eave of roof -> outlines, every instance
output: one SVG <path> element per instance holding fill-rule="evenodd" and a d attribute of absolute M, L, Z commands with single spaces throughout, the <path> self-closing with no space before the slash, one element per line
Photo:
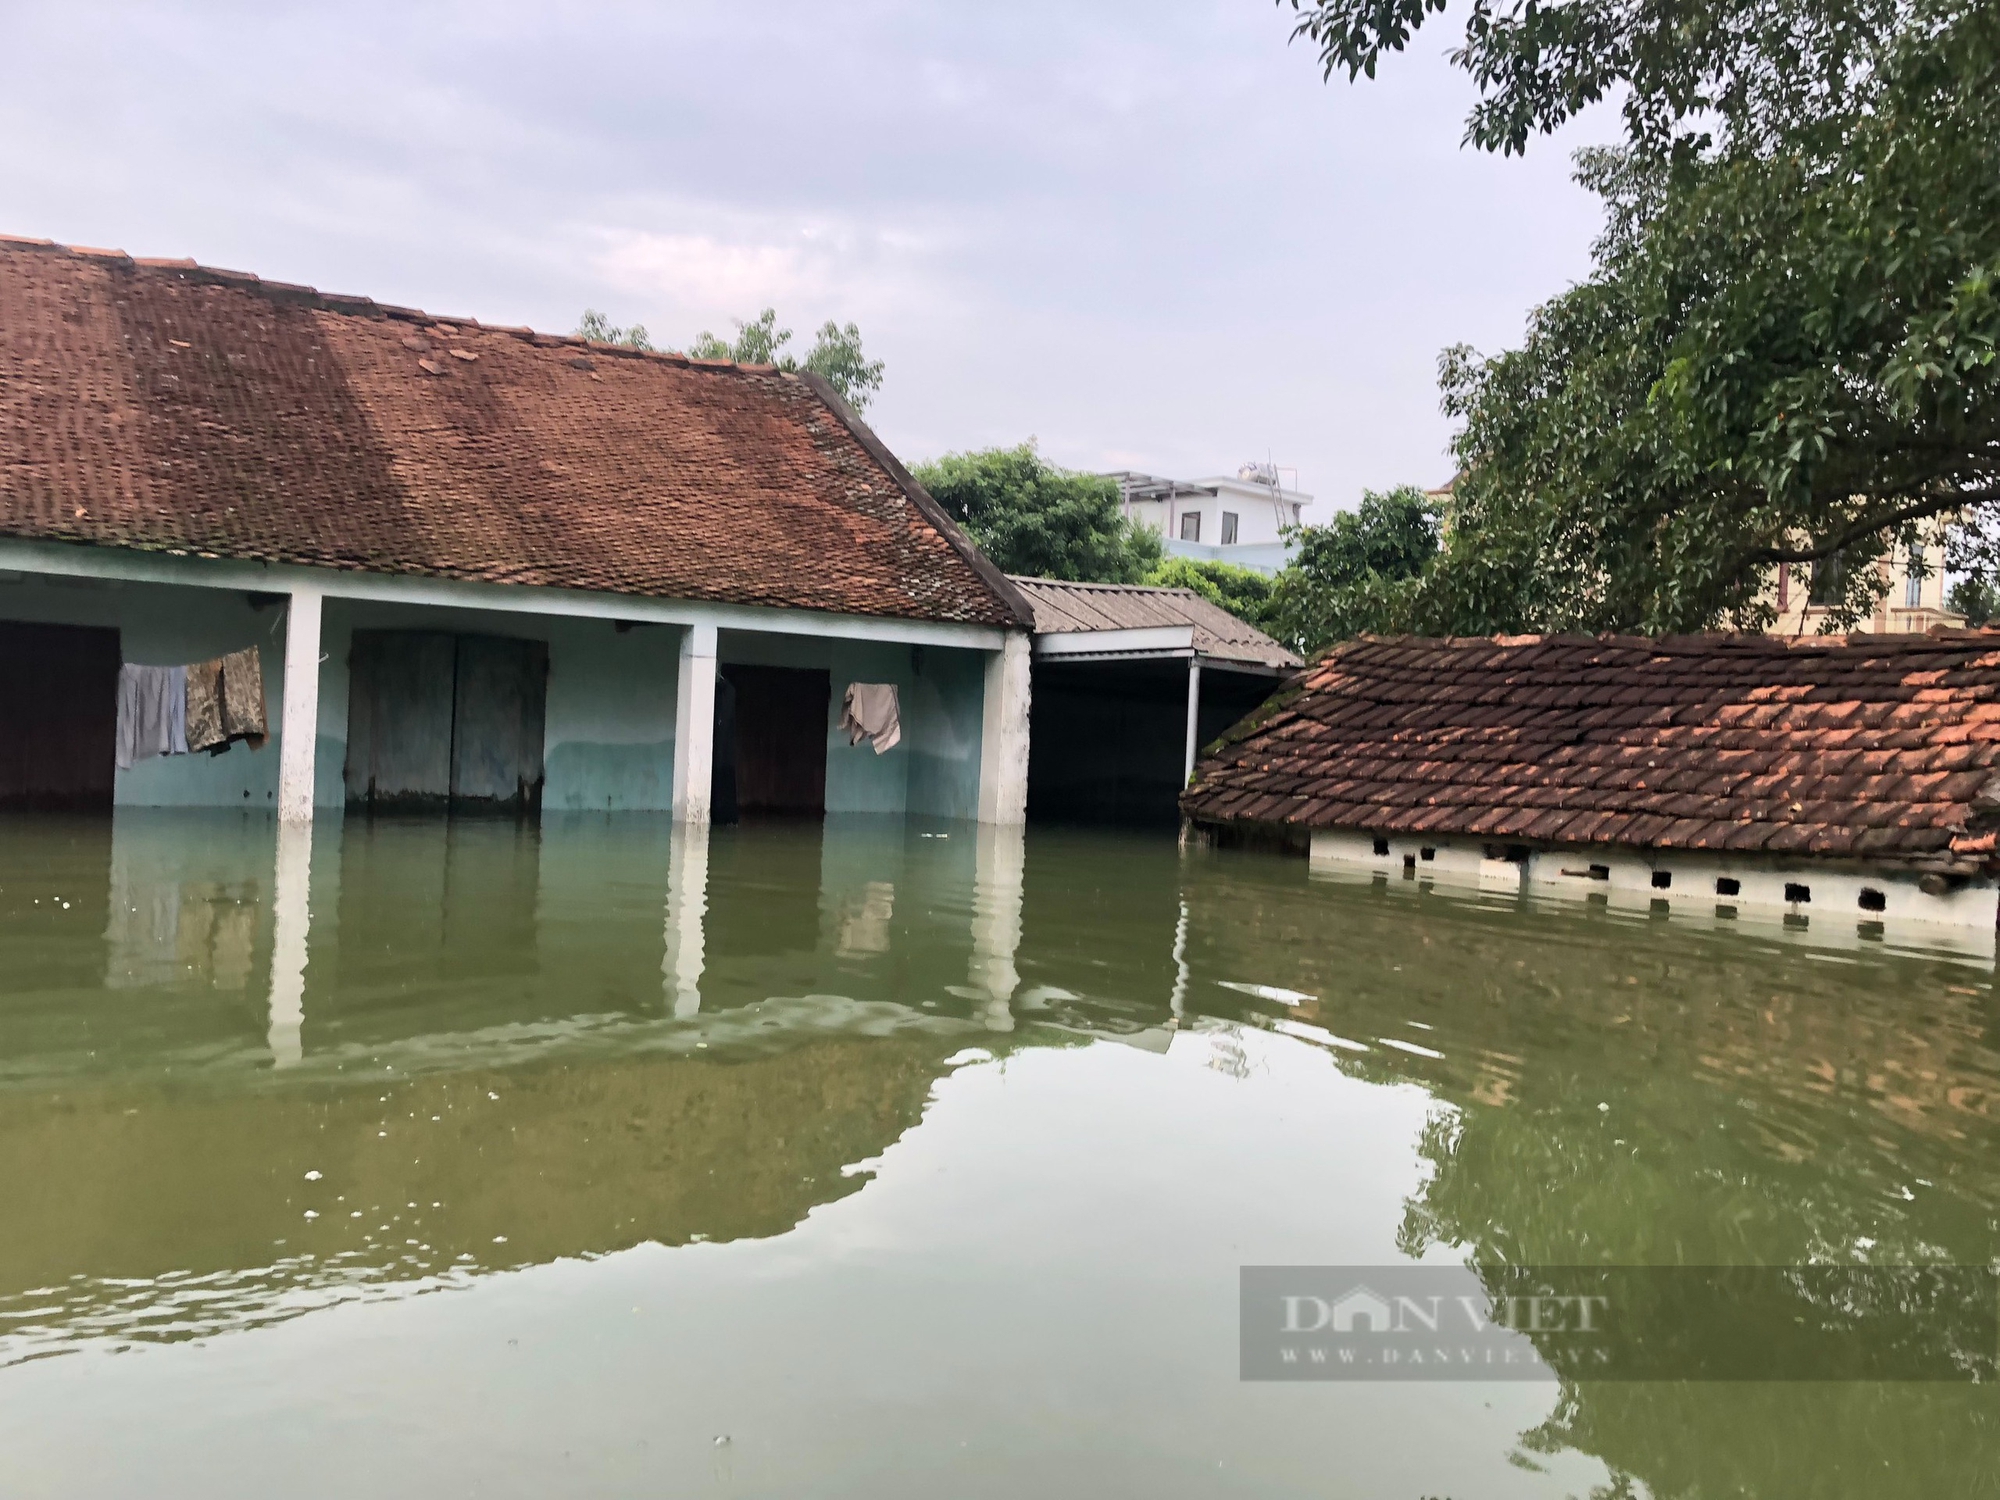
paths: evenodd
<path fill-rule="evenodd" d="M 1264 668 L 1294 669 L 1303 663 L 1274 640 L 1188 588 L 1075 582 L 1015 576 L 1012 580 L 1035 609 L 1035 625 L 1039 635 L 1140 630 L 1167 625 L 1185 625 L 1195 630 L 1194 651 L 1221 664 L 1241 662 Z"/>

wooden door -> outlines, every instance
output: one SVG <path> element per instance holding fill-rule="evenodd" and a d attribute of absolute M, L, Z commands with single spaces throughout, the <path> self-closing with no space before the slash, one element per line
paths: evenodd
<path fill-rule="evenodd" d="M 451 785 L 456 644 L 453 636 L 440 632 L 356 630 L 352 637 L 345 786 L 348 802 L 380 810 L 442 808 L 448 803 Z"/>
<path fill-rule="evenodd" d="M 349 733 L 345 777 L 348 802 L 382 810 L 534 811 L 540 808 L 546 712 L 547 644 L 542 641 L 436 632 L 356 630 L 350 655 Z"/>
<path fill-rule="evenodd" d="M 454 810 L 522 813 L 539 809 L 542 788 L 548 658 L 546 642 L 513 638 L 465 635 L 457 637 L 451 778 L 451 797 Z"/>
<path fill-rule="evenodd" d="M 122 654 L 118 629 L 0 621 L 0 714 L 7 728 L 0 736 L 0 807 L 108 811 L 113 803 L 118 677 Z"/>
<path fill-rule="evenodd" d="M 727 664 L 720 669 L 735 691 L 736 792 L 739 806 L 744 813 L 824 814 L 826 762 L 829 734 L 830 674 L 825 670 Z"/>

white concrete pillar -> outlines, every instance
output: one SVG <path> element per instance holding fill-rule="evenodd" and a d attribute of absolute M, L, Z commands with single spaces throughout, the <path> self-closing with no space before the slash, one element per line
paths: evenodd
<path fill-rule="evenodd" d="M 312 830 L 310 821 L 281 821 L 278 829 L 274 905 L 274 930 L 267 1039 L 276 1067 L 292 1067 L 302 1060 L 303 985 L 307 960 L 310 917 L 309 900 Z"/>
<path fill-rule="evenodd" d="M 675 825 L 670 846 L 663 969 L 663 991 L 671 1014 L 679 1018 L 697 1015 L 700 1009 L 699 984 L 705 967 L 705 920 L 709 849 L 709 826 L 704 822 L 686 822 Z"/>
<path fill-rule="evenodd" d="M 979 821 L 990 824 L 1019 825 L 1025 821 L 1029 758 L 1031 637 L 1025 632 L 1009 632 L 1002 650 L 989 654 L 985 668 L 979 803 Z"/>
<path fill-rule="evenodd" d="M 280 746 L 278 802 L 281 823 L 311 824 L 313 812 L 318 705 L 322 596 L 316 587 L 300 586 L 292 590 L 287 617 Z"/>
<path fill-rule="evenodd" d="M 706 825 L 711 817 L 717 630 L 712 624 L 694 624 L 684 630 L 679 657 L 673 772 L 673 811 L 676 822 Z"/>
<path fill-rule="evenodd" d="M 976 837 L 970 987 L 983 995 L 981 1021 L 988 1031 L 1007 1032 L 1015 1028 L 1010 1003 L 1019 985 L 1016 955 L 1021 938 L 1025 856 L 1023 828 L 1017 824 L 980 827 Z"/>
<path fill-rule="evenodd" d="M 1183 789 L 1191 783 L 1198 749 L 1198 732 L 1201 674 L 1200 658 L 1190 657 L 1189 665 L 1186 712 Z"/>

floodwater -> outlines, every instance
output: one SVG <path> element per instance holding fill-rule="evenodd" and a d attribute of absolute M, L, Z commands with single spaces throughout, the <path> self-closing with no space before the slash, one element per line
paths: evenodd
<path fill-rule="evenodd" d="M 1991 1263 L 2000 1249 L 2000 1020 L 1988 961 L 1820 933 L 1457 894 L 1416 881 L 1336 883 L 1276 855 L 1179 850 L 1169 837 L 859 821 L 719 828 L 705 843 L 649 819 L 437 824 L 327 820 L 305 841 L 236 815 L 121 813 L 116 821 L 0 821 L 0 1493 L 9 1496 L 775 1496 L 1938 1497 L 2000 1493 L 2000 1413 L 1991 1384 L 1241 1381 L 1237 1278 L 1243 1265 Z"/>

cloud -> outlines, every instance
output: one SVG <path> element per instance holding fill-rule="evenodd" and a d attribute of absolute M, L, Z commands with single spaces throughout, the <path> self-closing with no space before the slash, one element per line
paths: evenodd
<path fill-rule="evenodd" d="M 1438 348 L 1462 340 L 1493 350 L 1518 339 L 1525 310 L 1581 273 L 1598 215 L 1568 179 L 1561 140 L 1506 162 L 1457 149 L 1471 87 L 1437 56 L 1447 38 L 1428 33 L 1370 84 L 1323 83 L 1308 51 L 1286 44 L 1286 17 L 1252 0 L 1018 0 L 1004 7 L 886 1 L 658 4 L 349 0 L 335 29 L 318 6 L 213 1 L 115 6 L 23 0 L 0 8 L 0 230 L 176 255 L 462 316 L 566 330 L 587 305 L 675 344 L 771 305 L 802 336 L 827 317 L 858 322 L 888 381 L 869 413 L 889 443 L 913 457 L 1037 434 L 1057 461 L 1196 475 L 1271 453 L 1323 499 L 1350 504 L 1361 489 L 1448 474 L 1433 369 Z"/>
<path fill-rule="evenodd" d="M 794 306 L 800 301 L 821 299 L 834 278 L 826 256 L 814 257 L 800 244 L 726 242 L 710 235 L 661 233 L 607 227 L 596 232 L 605 245 L 591 260 L 592 271 L 611 287 L 645 300 L 648 304 L 705 312 L 724 307 L 748 313 L 767 305 Z"/>

